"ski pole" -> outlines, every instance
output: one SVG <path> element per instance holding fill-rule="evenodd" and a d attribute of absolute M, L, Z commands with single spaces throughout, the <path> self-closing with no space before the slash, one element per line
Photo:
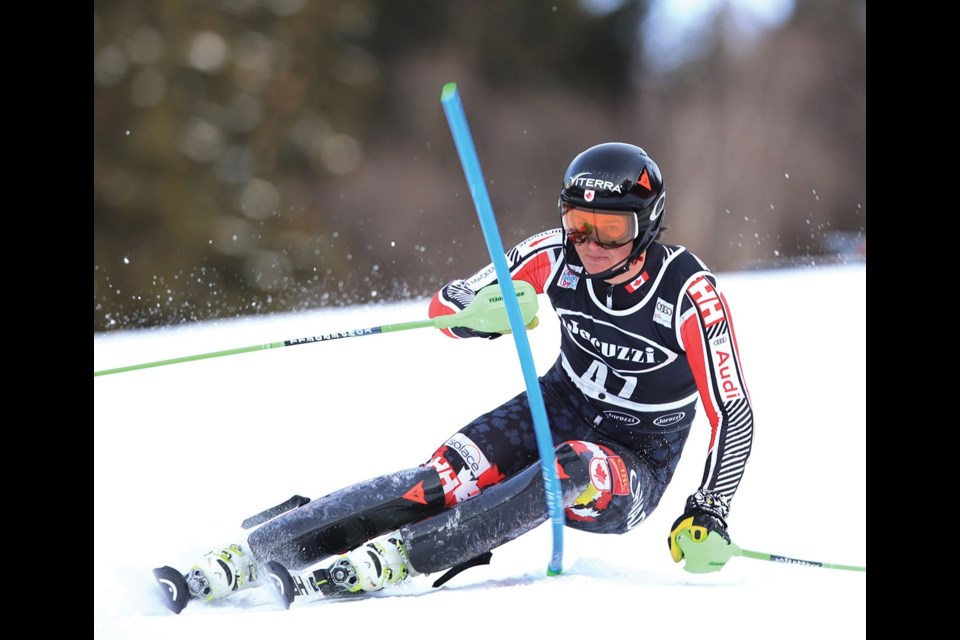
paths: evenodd
<path fill-rule="evenodd" d="M 866 572 L 866 567 L 806 560 L 744 549 L 733 543 L 728 543 L 717 532 L 712 532 L 704 538 L 696 539 L 688 530 L 677 535 L 677 542 L 683 551 L 684 569 L 692 573 L 705 573 L 720 570 L 731 557 L 737 556 L 780 563 L 842 570 Z"/>
<path fill-rule="evenodd" d="M 738 553 L 734 553 L 741 556 L 754 559 L 771 561 L 781 563 L 842 570 L 866 572 L 866 566 L 858 566 L 797 559 L 779 555 L 749 550 L 736 547 Z"/>
<path fill-rule="evenodd" d="M 94 377 L 179 363 L 297 345 L 331 341 L 336 339 L 356 337 L 430 327 L 439 329 L 461 327 L 488 333 L 506 333 L 510 331 L 510 324 L 506 313 L 503 296 L 498 283 L 483 288 L 465 308 L 456 313 L 425 320 L 397 323 L 323 334 L 213 352 L 95 371 Z M 532 284 L 518 280 L 514 285 L 525 325 L 530 325 L 535 319 L 538 309 L 537 294 Z"/>

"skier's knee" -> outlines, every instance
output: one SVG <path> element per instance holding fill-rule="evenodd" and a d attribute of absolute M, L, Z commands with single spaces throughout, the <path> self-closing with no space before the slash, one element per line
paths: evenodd
<path fill-rule="evenodd" d="M 563 489 L 565 513 L 568 520 L 577 521 L 593 521 L 610 503 L 616 495 L 625 495 L 629 493 L 629 480 L 626 466 L 621 458 L 613 453 L 609 448 L 586 441 L 568 441 L 557 447 L 557 457 Z"/>
<path fill-rule="evenodd" d="M 440 478 L 447 506 L 452 506 L 477 495 L 486 487 L 500 482 L 506 478 L 488 459 L 479 446 L 463 433 L 456 433 L 436 451 L 427 465 L 435 469 Z M 469 473 L 462 473 L 465 469 Z"/>

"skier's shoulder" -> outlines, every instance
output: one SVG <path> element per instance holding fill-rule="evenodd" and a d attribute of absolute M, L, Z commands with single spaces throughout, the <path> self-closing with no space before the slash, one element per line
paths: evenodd
<path fill-rule="evenodd" d="M 541 231 L 523 240 L 516 245 L 517 249 L 525 252 L 554 249 L 562 249 L 565 238 L 562 228 L 554 228 Z"/>
<path fill-rule="evenodd" d="M 718 290 L 717 278 L 711 268 L 694 253 L 682 245 L 655 243 L 651 247 L 651 260 L 659 265 L 656 269 L 656 285 L 659 291 L 668 298 L 693 294 L 705 286 L 714 291 Z"/>
<path fill-rule="evenodd" d="M 711 268 L 693 252 L 683 245 L 670 244 L 657 242 L 651 245 L 650 251 L 658 262 L 666 268 L 681 276 L 688 277 L 696 275 L 705 275 L 714 276 Z"/>

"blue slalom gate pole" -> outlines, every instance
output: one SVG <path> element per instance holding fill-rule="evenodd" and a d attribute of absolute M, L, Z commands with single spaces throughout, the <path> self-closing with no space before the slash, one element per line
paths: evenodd
<path fill-rule="evenodd" d="M 535 368 L 530 347 L 511 275 L 505 257 L 505 253 L 470 130 L 456 84 L 451 82 L 443 85 L 441 100 L 461 162 L 502 292 L 509 322 L 523 372 L 532 416 L 546 493 L 546 501 L 553 532 L 553 548 L 547 575 L 559 575 L 562 571 L 564 513 L 561 501 L 560 484 L 556 469 L 554 448 L 542 394 Z"/>

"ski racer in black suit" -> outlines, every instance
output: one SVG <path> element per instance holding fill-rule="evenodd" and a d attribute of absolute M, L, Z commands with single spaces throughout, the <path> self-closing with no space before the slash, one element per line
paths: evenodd
<path fill-rule="evenodd" d="M 715 532 L 728 545 L 727 516 L 752 448 L 753 413 L 741 364 L 729 306 L 710 270 L 685 247 L 662 243 L 665 191 L 659 168 L 642 148 L 622 143 L 604 143 L 583 151 L 568 165 L 559 199 L 559 227 L 534 235 L 508 251 L 507 260 L 513 280 L 524 280 L 549 297 L 562 326 L 559 358 L 539 379 L 557 458 L 566 525 L 590 532 L 619 535 L 642 523 L 657 506 L 676 469 L 700 400 L 712 428 L 701 484 L 687 500 L 668 537 L 668 548 L 676 563 L 684 559 L 678 535 L 698 541 Z M 489 559 L 491 550 L 542 524 L 549 517 L 528 397 L 524 391 L 455 432 L 421 465 L 362 482 L 276 515 L 268 510 L 245 544 L 214 549 L 186 575 L 192 597 L 213 600 L 260 581 L 257 571 L 266 561 L 275 561 L 306 578 L 297 582 L 303 594 L 375 591 L 412 575 L 449 570 L 448 575 Z M 495 269 L 490 265 L 470 277 L 448 283 L 430 301 L 431 318 L 463 310 L 483 287 L 496 282 Z M 443 329 L 453 338 L 498 337 L 463 328 Z M 225 563 L 229 580 L 217 579 Z"/>

